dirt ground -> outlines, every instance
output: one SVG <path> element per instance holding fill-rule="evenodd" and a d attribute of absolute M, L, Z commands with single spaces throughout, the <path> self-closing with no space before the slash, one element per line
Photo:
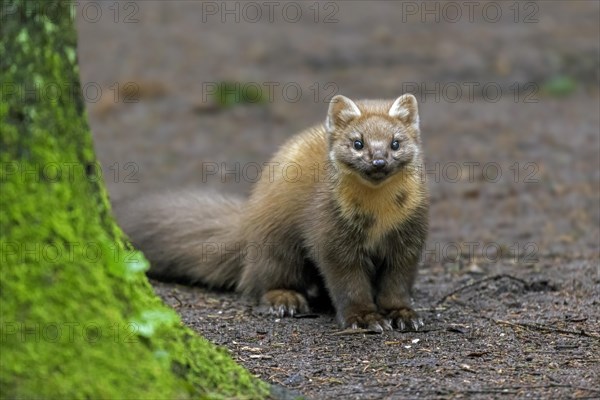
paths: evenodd
<path fill-rule="evenodd" d="M 331 315 L 313 314 L 285 320 L 262 316 L 237 295 L 152 281 L 157 293 L 181 314 L 184 322 L 213 342 L 228 348 L 234 358 L 262 379 L 310 398 L 600 398 L 600 101 L 599 97 L 600 3 L 595 1 L 481 2 L 470 22 L 465 2 L 455 2 L 463 15 L 458 19 L 440 2 L 375 2 L 357 1 L 320 3 L 318 16 L 310 3 L 295 3 L 305 16 L 294 22 L 275 11 L 273 23 L 266 16 L 253 23 L 240 2 L 226 3 L 240 16 L 214 14 L 195 1 L 119 3 L 119 16 L 103 4 L 103 16 L 95 23 L 78 15 L 80 65 L 84 87 L 101 87 L 101 95 L 88 97 L 88 108 L 97 151 L 112 200 L 183 186 L 197 186 L 246 195 L 252 180 L 220 173 L 251 162 L 263 163 L 288 136 L 324 119 L 328 98 L 336 92 L 352 97 L 393 98 L 406 91 L 415 93 L 420 103 L 422 134 L 431 199 L 430 233 L 414 294 L 416 306 L 425 321 L 424 331 L 375 333 L 340 331 Z M 262 103 L 220 107 L 209 94 L 214 85 L 222 81 L 258 84 L 273 83 L 273 96 Z M 205 163 L 218 163 L 220 174 L 204 179 Z M 293 97 L 279 88 L 297 86 L 303 94 Z M 497 22 L 490 21 L 493 6 L 503 14 Z M 420 15 L 430 6 L 435 14 Z M 138 22 L 124 23 L 127 15 Z"/>

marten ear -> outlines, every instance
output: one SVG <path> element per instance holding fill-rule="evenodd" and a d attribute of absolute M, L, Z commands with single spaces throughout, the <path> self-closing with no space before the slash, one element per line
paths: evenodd
<path fill-rule="evenodd" d="M 327 132 L 334 132 L 337 127 L 345 126 L 353 119 L 361 116 L 361 112 L 355 103 L 347 97 L 340 95 L 336 95 L 331 100 L 325 125 Z"/>
<path fill-rule="evenodd" d="M 395 100 L 390 109 L 388 114 L 391 117 L 400 119 L 403 122 L 408 125 L 412 125 L 418 129 L 419 122 L 418 107 L 416 98 L 411 94 L 404 94 Z"/>

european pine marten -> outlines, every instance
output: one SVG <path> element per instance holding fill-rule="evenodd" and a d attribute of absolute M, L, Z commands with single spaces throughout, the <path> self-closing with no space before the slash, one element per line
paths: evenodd
<path fill-rule="evenodd" d="M 118 219 L 136 247 L 142 250 L 151 263 L 150 276 L 237 290 L 255 298 L 275 315 L 288 316 L 309 311 L 309 301 L 324 287 L 335 309 L 341 326 L 382 331 L 386 329 L 419 329 L 423 324 L 410 305 L 410 295 L 428 228 L 428 204 L 426 184 L 420 171 L 422 159 L 417 101 L 413 95 L 405 94 L 394 101 L 374 100 L 353 101 L 341 95 L 332 98 L 325 124 L 307 130 L 289 139 L 273 157 L 269 174 L 263 173 L 247 201 L 206 193 L 185 192 L 152 196 L 129 202 L 115 209 Z M 285 176 L 289 165 L 294 165 L 294 177 Z"/>

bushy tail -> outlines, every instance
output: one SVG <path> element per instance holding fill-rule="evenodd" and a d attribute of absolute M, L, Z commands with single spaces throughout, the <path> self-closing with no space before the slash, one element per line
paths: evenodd
<path fill-rule="evenodd" d="M 119 224 L 135 246 L 142 251 L 152 266 L 147 275 L 160 280 L 174 280 L 189 284 L 200 283 L 216 288 L 232 289 L 237 285 L 241 271 L 240 249 L 246 247 L 241 232 L 241 219 L 243 202 L 239 199 L 226 197 L 216 194 L 191 191 L 180 191 L 174 193 L 146 196 L 139 199 L 115 203 L 114 210 Z"/>

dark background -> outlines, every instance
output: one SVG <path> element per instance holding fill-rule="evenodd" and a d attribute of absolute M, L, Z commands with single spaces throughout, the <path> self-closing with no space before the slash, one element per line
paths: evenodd
<path fill-rule="evenodd" d="M 111 196 L 115 199 L 182 186 L 210 187 L 225 191 L 247 193 L 256 169 L 242 169 L 250 162 L 265 163 L 288 136 L 324 120 L 328 100 L 335 92 L 354 98 L 393 98 L 410 89 L 419 98 L 427 173 L 432 194 L 433 227 L 442 229 L 455 240 L 498 239 L 511 243 L 518 231 L 547 251 L 597 252 L 599 212 L 598 31 L 598 1 L 520 2 L 482 2 L 477 8 L 458 1 L 449 6 L 442 2 L 326 2 L 316 7 L 311 2 L 273 7 L 273 24 L 265 2 L 253 2 L 262 10 L 261 18 L 256 18 L 256 9 L 241 3 L 178 1 L 169 3 L 145 2 L 105 5 L 81 6 L 79 20 L 81 70 L 95 143 Z M 223 82 L 239 82 L 240 92 L 230 96 L 243 103 L 226 107 L 215 106 L 214 86 Z M 264 90 L 262 103 L 244 104 L 242 96 L 258 86 Z M 203 163 L 219 163 L 218 175 L 203 178 Z M 298 8 L 302 12 L 300 20 L 294 23 Z"/>

